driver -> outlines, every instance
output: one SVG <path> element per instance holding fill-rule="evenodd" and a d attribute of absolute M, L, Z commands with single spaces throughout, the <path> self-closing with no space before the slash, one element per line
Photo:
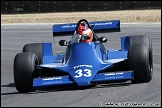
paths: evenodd
<path fill-rule="evenodd" d="M 66 56 L 66 63 L 70 55 L 71 44 L 75 43 L 84 42 L 92 42 L 93 36 L 92 30 L 89 28 L 85 26 L 85 22 L 84 21 L 80 23 L 77 30 L 75 30 L 74 34 L 69 42 L 70 43 L 67 49 L 68 51 L 67 55 Z M 84 38 L 86 37 L 90 37 L 88 39 Z"/>
<path fill-rule="evenodd" d="M 81 22 L 78 28 L 74 33 L 74 34 L 71 39 L 70 44 L 82 42 L 92 42 L 93 36 L 92 30 L 89 28 L 85 26 L 85 22 Z M 90 39 L 86 39 L 86 36 L 90 37 L 88 38 Z"/>

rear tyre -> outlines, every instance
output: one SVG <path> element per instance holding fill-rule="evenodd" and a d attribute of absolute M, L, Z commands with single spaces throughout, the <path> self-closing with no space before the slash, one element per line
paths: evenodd
<path fill-rule="evenodd" d="M 31 52 L 35 53 L 38 58 L 39 64 L 43 63 L 42 62 L 42 43 L 31 43 L 29 44 L 25 44 L 23 48 L 23 52 Z"/>
<path fill-rule="evenodd" d="M 16 88 L 19 91 L 17 92 L 23 93 L 35 91 L 35 89 L 33 87 L 33 72 L 35 71 L 36 67 L 36 66 L 38 63 L 38 59 L 36 55 L 34 53 L 30 52 L 25 52 L 23 53 L 19 53 L 15 56 L 14 61 L 14 80 Z"/>
<path fill-rule="evenodd" d="M 150 47 L 145 44 L 132 44 L 134 45 L 130 45 L 128 51 L 128 57 L 129 69 L 134 71 L 134 79 L 130 82 L 135 83 L 146 83 L 151 81 L 153 72 L 153 68 L 152 53 L 151 47 Z"/>
<path fill-rule="evenodd" d="M 133 35 L 131 36 L 130 37 L 130 45 L 135 44 L 146 44 L 146 46 L 150 46 L 151 44 L 151 42 L 149 36 L 143 35 Z"/>

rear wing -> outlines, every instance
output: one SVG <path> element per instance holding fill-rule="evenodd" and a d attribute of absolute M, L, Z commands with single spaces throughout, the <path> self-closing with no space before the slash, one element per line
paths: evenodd
<path fill-rule="evenodd" d="M 101 21 L 89 22 L 89 23 L 92 27 L 93 31 L 96 33 L 102 33 L 107 32 L 105 33 L 112 32 L 120 32 L 120 20 L 109 20 L 107 21 Z M 74 35 L 73 34 L 76 28 L 77 24 L 78 23 L 70 23 L 68 24 L 57 24 L 53 25 L 53 37 L 60 36 Z"/>

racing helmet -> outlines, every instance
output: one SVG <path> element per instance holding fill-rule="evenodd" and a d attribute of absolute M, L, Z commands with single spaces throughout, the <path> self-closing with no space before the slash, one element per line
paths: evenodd
<path fill-rule="evenodd" d="M 90 28 L 86 27 L 84 22 L 81 22 L 81 23 L 76 31 L 77 34 L 81 36 L 80 42 L 92 42 L 93 36 L 92 30 Z"/>
<path fill-rule="evenodd" d="M 92 42 L 93 37 L 92 30 L 90 28 L 86 27 L 82 32 L 80 42 Z"/>

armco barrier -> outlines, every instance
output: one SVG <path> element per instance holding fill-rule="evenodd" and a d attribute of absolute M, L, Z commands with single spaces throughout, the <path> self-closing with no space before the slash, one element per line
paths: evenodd
<path fill-rule="evenodd" d="M 118 10 L 122 10 L 139 9 L 161 9 L 161 1 L 1 1 L 1 14 L 22 13 L 36 13 L 53 12 L 67 12 L 84 11 L 103 11 Z"/>

